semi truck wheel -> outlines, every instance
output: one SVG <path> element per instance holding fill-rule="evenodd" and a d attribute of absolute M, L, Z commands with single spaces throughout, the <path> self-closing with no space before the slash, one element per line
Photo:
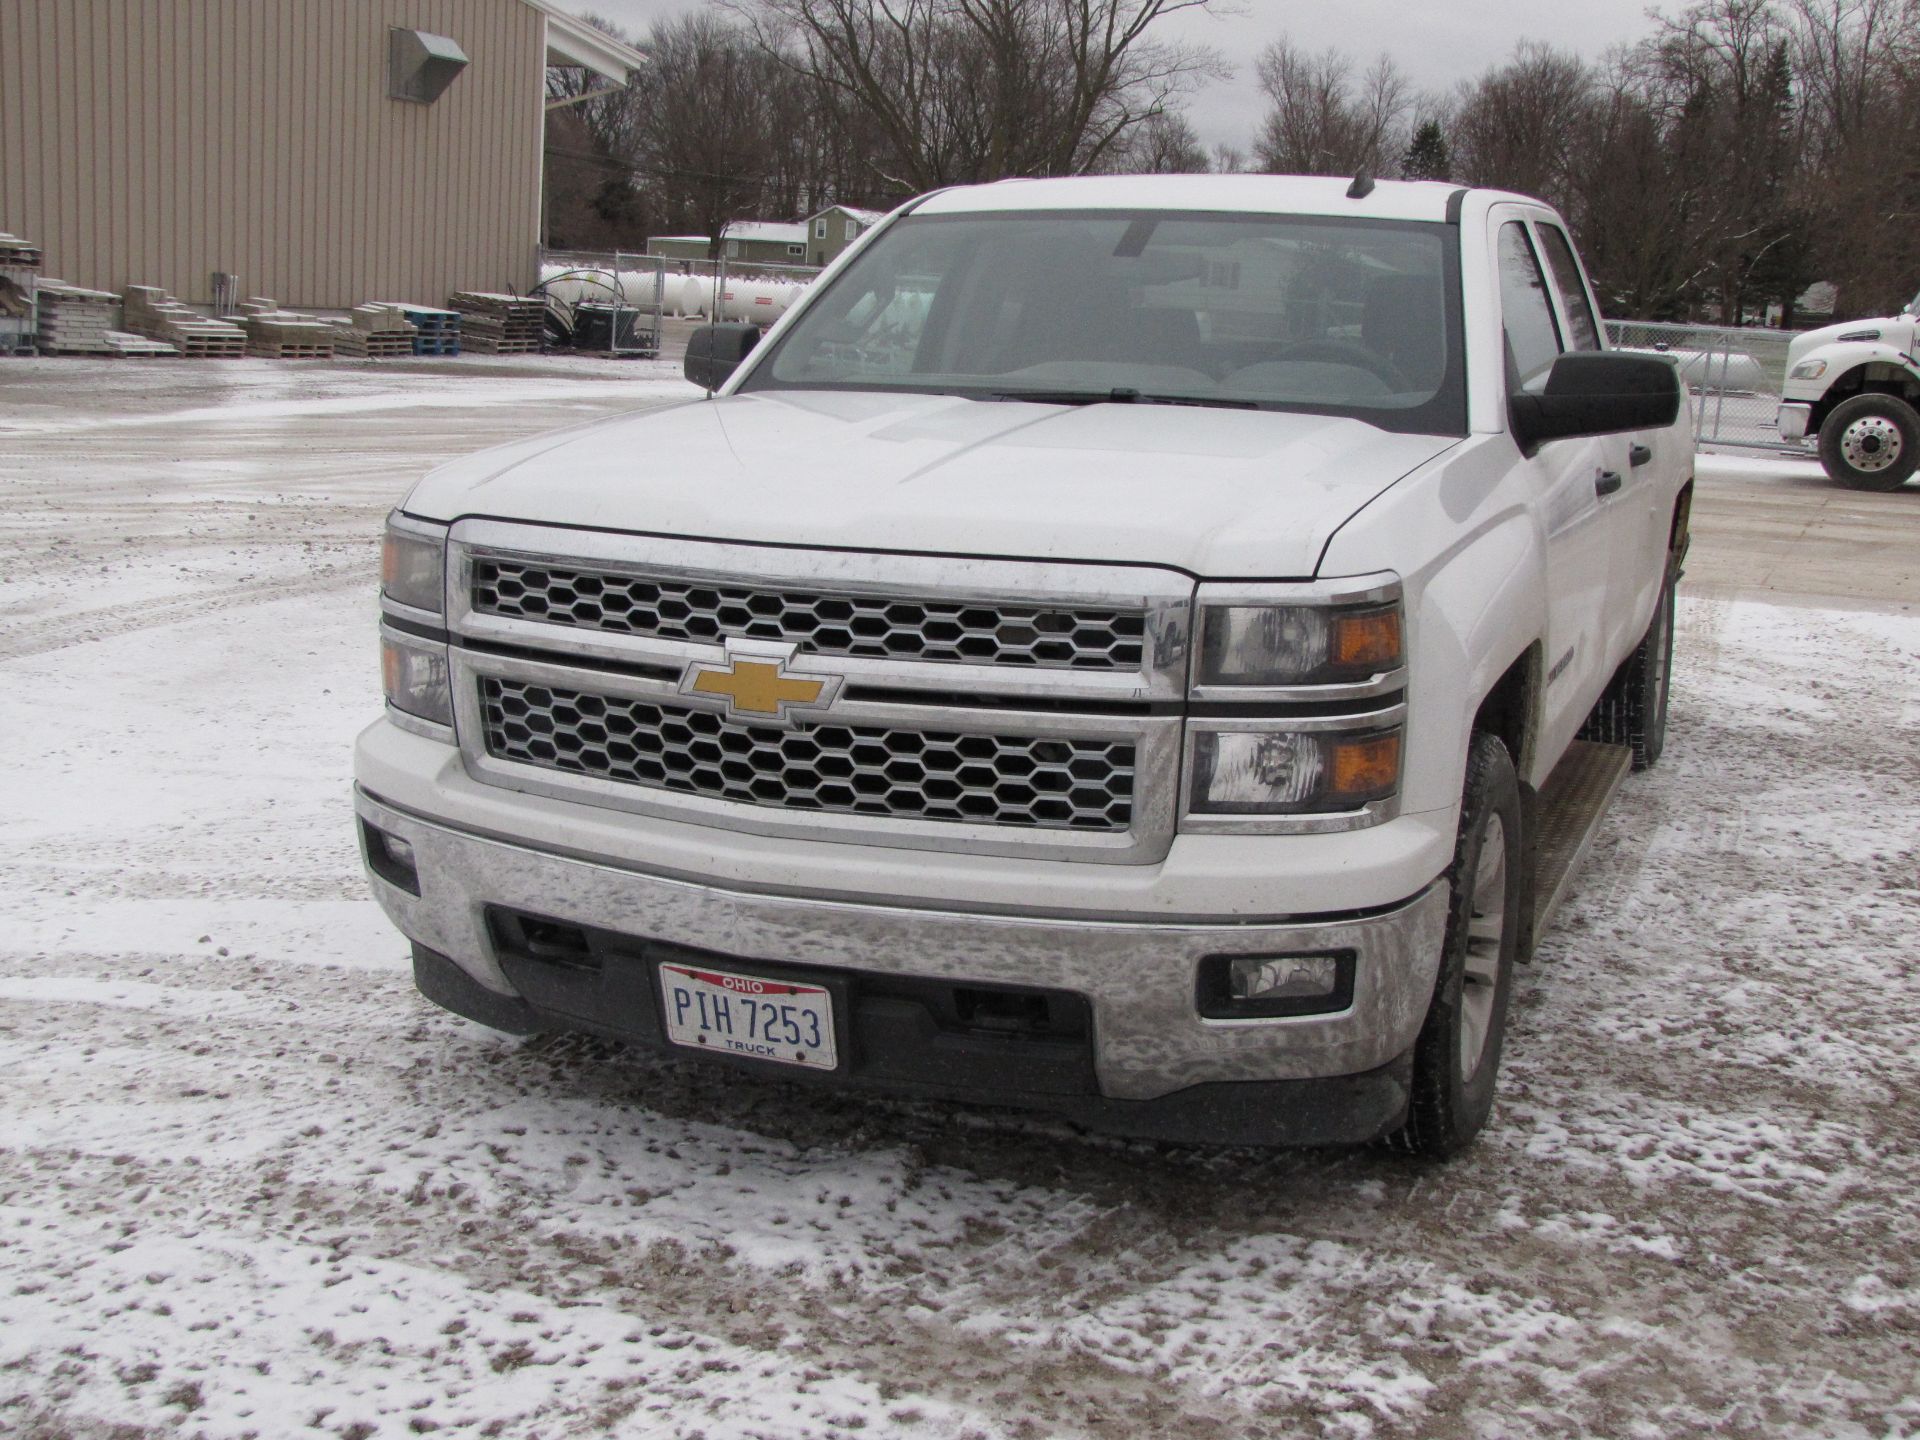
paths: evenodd
<path fill-rule="evenodd" d="M 1823 467 L 1830 477 L 1851 488 L 1888 492 L 1903 485 L 1920 463 L 1920 417 L 1911 405 L 1896 396 L 1875 393 L 1853 396 L 1833 408 L 1819 432 L 1819 452 Z"/>
<path fill-rule="evenodd" d="M 1475 733 L 1470 746 L 1459 836 L 1448 878 L 1452 893 L 1441 963 L 1428 1015 L 1415 1045 L 1411 1095 L 1407 1119 L 1387 1143 L 1409 1153 L 1443 1160 L 1459 1153 L 1472 1143 L 1491 1113 L 1520 926 L 1522 843 L 1520 794 L 1513 763 L 1503 743 L 1489 734 Z"/>

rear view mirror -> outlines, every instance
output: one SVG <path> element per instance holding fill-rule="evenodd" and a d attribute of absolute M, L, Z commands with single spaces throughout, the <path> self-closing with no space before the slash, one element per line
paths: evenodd
<path fill-rule="evenodd" d="M 1556 439 L 1656 429 L 1672 424 L 1678 415 L 1682 392 L 1678 373 L 1670 359 L 1602 352 L 1572 352 L 1561 355 L 1552 368 L 1543 392 L 1520 392 L 1510 398 L 1510 427 L 1522 451 L 1531 456 L 1542 443 Z"/>
<path fill-rule="evenodd" d="M 683 364 L 685 378 L 709 391 L 717 390 L 755 347 L 761 335 L 760 328 L 750 324 L 719 324 L 700 327 L 691 333 Z"/>

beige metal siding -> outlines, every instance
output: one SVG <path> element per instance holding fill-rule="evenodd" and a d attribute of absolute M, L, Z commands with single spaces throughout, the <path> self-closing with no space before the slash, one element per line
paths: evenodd
<path fill-rule="evenodd" d="M 243 294 L 267 294 L 295 306 L 345 308 L 371 298 L 440 304 L 452 289 L 523 288 L 532 282 L 540 209 L 545 17 L 519 0 L 0 0 L 0 228 L 41 243 L 47 275 L 116 292 L 131 284 L 158 284 L 186 301 L 206 303 L 214 270 L 238 273 Z M 425 106 L 387 98 L 388 29 L 397 25 L 455 38 L 472 61 L 438 102 Z"/>

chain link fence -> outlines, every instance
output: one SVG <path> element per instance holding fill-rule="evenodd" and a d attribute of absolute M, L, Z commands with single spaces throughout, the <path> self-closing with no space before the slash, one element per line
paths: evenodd
<path fill-rule="evenodd" d="M 1774 330 L 1632 321 L 1607 321 L 1611 345 L 1621 350 L 1663 354 L 1674 360 L 1690 391 L 1696 441 L 1742 447 L 1795 452 L 1806 449 L 1800 442 L 1783 441 L 1776 430 L 1776 414 L 1786 370 L 1788 347 L 1796 332 Z"/>

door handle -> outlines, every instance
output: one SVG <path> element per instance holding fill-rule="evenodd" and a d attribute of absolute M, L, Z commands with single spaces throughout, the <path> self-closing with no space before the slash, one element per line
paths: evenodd
<path fill-rule="evenodd" d="M 1596 473 L 1595 490 L 1597 496 L 1604 497 L 1619 491 L 1623 484 L 1623 477 L 1616 471 L 1603 470 Z"/>
<path fill-rule="evenodd" d="M 1649 446 L 1642 444 L 1636 443 L 1631 446 L 1629 454 L 1631 466 L 1637 468 L 1645 465 L 1653 459 L 1653 453 Z"/>

